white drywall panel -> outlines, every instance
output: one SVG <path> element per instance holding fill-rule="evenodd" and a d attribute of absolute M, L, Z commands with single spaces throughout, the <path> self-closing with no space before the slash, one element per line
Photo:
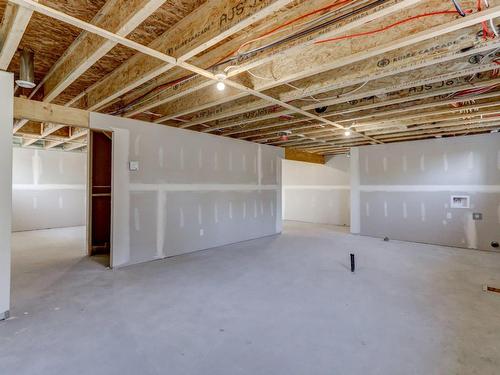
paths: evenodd
<path fill-rule="evenodd" d="M 0 71 L 0 172 L 1 176 L 0 181 L 0 319 L 4 319 L 8 317 L 8 312 L 10 308 L 10 291 L 11 257 L 11 218 L 12 196 L 12 138 L 13 116 L 13 96 L 14 79 L 12 74 Z"/>
<path fill-rule="evenodd" d="M 112 267 L 118 267 L 190 252 L 274 234 L 281 232 L 281 169 L 282 149 L 133 120 L 97 114 L 91 114 L 91 128 L 113 130 L 113 238 Z M 128 171 L 130 161 L 138 162 L 138 171 Z"/>
<path fill-rule="evenodd" d="M 360 210 L 361 234 L 405 240 L 486 250 L 495 250 L 490 243 L 500 241 L 500 133 L 493 134 L 363 147 L 359 147 L 360 193 Z M 453 208 L 451 204 L 452 196 L 469 196 L 470 206 L 466 208 Z M 473 213 L 482 214 L 482 220 L 474 220 Z"/>
<path fill-rule="evenodd" d="M 283 194 L 284 220 L 289 220 L 337 225 L 349 225 L 350 219 L 350 199 L 349 195 L 350 171 L 350 161 L 345 155 L 331 157 L 325 165 L 316 164 L 296 161 L 284 160 L 282 164 Z"/>
<path fill-rule="evenodd" d="M 12 210 L 12 231 L 22 231 L 85 225 L 86 201 L 86 154 L 23 148 L 13 148 L 13 187 Z"/>

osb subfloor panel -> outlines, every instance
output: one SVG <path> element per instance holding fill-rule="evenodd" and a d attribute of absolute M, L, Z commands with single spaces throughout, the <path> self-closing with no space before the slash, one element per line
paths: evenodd
<path fill-rule="evenodd" d="M 332 227 L 287 222 L 284 234 L 113 271 L 82 257 L 84 232 L 73 229 L 14 234 L 14 274 L 12 319 L 0 324 L 0 374 L 227 374 L 272 375 L 335 374 L 497 374 L 500 367 L 500 298 L 498 294 L 482 292 L 482 283 L 496 284 L 500 273 L 500 254 L 473 251 L 352 236 Z M 358 268 L 355 274 L 350 273 L 348 263 L 350 250 L 357 254 Z"/>

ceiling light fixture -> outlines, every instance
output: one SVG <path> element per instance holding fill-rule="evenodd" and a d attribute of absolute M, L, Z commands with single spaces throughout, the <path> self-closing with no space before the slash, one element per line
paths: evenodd
<path fill-rule="evenodd" d="M 225 79 L 226 81 L 227 75 L 223 73 L 218 73 L 220 74 L 216 74 L 215 77 L 216 78 L 218 82 L 216 86 L 217 90 L 222 91 L 224 91 L 226 87 L 225 82 L 224 84 Z"/>
<path fill-rule="evenodd" d="M 350 129 L 348 128 L 346 129 L 345 130 L 344 135 L 347 137 L 349 137 L 352 133 Z"/>

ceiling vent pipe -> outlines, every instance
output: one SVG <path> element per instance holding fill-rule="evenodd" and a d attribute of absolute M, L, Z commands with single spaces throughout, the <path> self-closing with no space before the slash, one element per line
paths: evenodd
<path fill-rule="evenodd" d="M 21 50 L 20 61 L 20 72 L 19 79 L 15 81 L 17 85 L 23 88 L 27 88 L 31 89 L 36 86 L 34 82 L 35 81 L 34 72 L 34 52 L 27 50 Z"/>

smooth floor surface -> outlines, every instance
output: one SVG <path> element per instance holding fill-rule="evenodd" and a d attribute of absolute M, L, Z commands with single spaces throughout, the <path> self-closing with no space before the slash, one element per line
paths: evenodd
<path fill-rule="evenodd" d="M 500 294 L 482 291 L 482 285 L 488 283 L 500 285 L 500 254 L 376 239 L 349 235 L 343 228 L 288 222 L 282 235 L 237 244 L 116 270 L 109 270 L 84 256 L 84 229 L 78 228 L 19 233 L 13 235 L 13 306 L 10 319 L 0 323 L 0 375 L 37 374 L 121 374 L 301 375 L 364 374 L 435 374 L 500 374 Z M 349 268 L 349 252 L 355 252 L 358 265 L 356 273 L 351 275 Z"/>

